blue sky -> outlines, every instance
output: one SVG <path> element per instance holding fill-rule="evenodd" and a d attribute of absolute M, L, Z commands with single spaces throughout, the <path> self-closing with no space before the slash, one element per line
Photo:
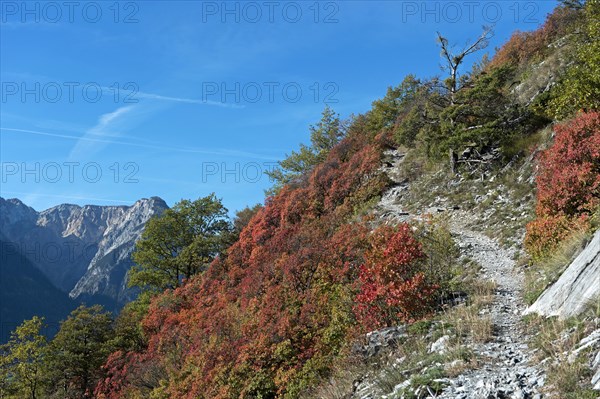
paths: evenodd
<path fill-rule="evenodd" d="M 112 205 L 129 204 L 142 197 L 161 196 L 171 205 L 183 198 L 196 198 L 215 192 L 232 212 L 263 200 L 263 191 L 271 184 L 261 173 L 309 138 L 308 126 L 318 121 L 326 102 L 344 117 L 368 111 L 373 100 L 384 96 L 387 86 L 399 84 L 409 72 L 423 78 L 441 74 L 439 52 L 434 39 L 438 30 L 459 47 L 480 33 L 482 25 L 495 24 L 495 35 L 487 52 L 504 43 L 515 29 L 534 30 L 554 7 L 556 1 L 443 1 L 303 1 L 243 2 L 181 1 L 65 2 L 1 2 L 0 7 L 0 151 L 1 165 L 0 196 L 7 198 L 17 197 L 38 210 L 64 203 Z"/>

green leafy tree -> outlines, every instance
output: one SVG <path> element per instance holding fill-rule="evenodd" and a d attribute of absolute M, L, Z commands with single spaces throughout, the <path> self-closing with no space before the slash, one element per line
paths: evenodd
<path fill-rule="evenodd" d="M 1 356 L 0 361 L 0 376 L 2 380 L 0 387 L 0 397 L 30 398 L 34 399 L 42 397 L 44 377 L 43 368 L 47 343 L 46 338 L 40 333 L 43 326 L 43 319 L 36 316 L 23 322 L 11 335 L 9 342 L 0 349 Z"/>
<path fill-rule="evenodd" d="M 0 348 L 0 398 L 6 398 L 10 397 L 12 387 L 11 378 L 9 367 L 7 346 L 3 345 Z"/>
<path fill-rule="evenodd" d="M 204 270 L 216 256 L 226 248 L 230 237 L 231 225 L 227 216 L 227 209 L 222 205 L 221 201 L 212 194 L 194 201 L 183 200 L 159 216 L 149 220 L 133 254 L 133 259 L 136 264 L 130 271 L 129 280 L 130 286 L 137 286 L 143 289 L 158 292 L 180 286 L 183 279 L 188 279 Z"/>
<path fill-rule="evenodd" d="M 345 129 L 338 115 L 327 105 L 322 113 L 322 118 L 317 124 L 310 127 L 310 147 L 300 143 L 300 148 L 298 152 L 294 151 L 283 160 L 278 162 L 279 167 L 265 173 L 274 181 L 274 186 L 266 193 L 271 194 L 275 194 L 285 185 L 293 182 L 310 170 L 319 163 L 325 160 L 329 151 L 345 136 Z"/>
<path fill-rule="evenodd" d="M 314 126 L 310 126 L 311 142 L 311 146 L 317 158 L 318 163 L 324 161 L 331 149 L 343 138 L 345 129 L 338 115 L 327 105 L 322 113 L 322 119 Z"/>
<path fill-rule="evenodd" d="M 105 312 L 99 304 L 91 307 L 81 306 L 73 311 L 66 320 L 62 322 L 59 331 L 50 344 L 47 362 L 47 375 L 49 383 L 51 397 L 74 399 L 92 398 L 94 387 L 102 376 L 102 366 L 113 349 L 111 343 L 114 338 L 114 332 L 112 326 L 113 321 L 109 312 Z"/>
<path fill-rule="evenodd" d="M 600 110 L 600 39 L 600 0 L 588 0 L 585 4 L 584 9 L 585 25 L 580 33 L 572 36 L 577 39 L 574 61 L 567 70 L 563 79 L 553 90 L 553 98 L 550 104 L 555 116 L 560 119 L 568 118 L 580 110 Z"/>
<path fill-rule="evenodd" d="M 139 352 L 146 348 L 147 342 L 142 326 L 142 322 L 147 313 L 153 296 L 151 291 L 142 291 L 135 300 L 126 304 L 119 314 L 114 323 L 114 327 L 115 333 L 112 345 L 116 350 L 131 351 Z"/>

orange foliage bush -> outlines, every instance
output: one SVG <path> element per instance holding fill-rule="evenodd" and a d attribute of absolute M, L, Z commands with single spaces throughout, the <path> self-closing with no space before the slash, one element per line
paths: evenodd
<path fill-rule="evenodd" d="M 539 58 L 543 56 L 552 42 L 564 36 L 568 33 L 568 27 L 572 25 L 573 20 L 578 17 L 577 11 L 567 7 L 557 7 L 547 18 L 544 24 L 539 29 L 529 32 L 516 31 L 511 37 L 495 54 L 490 64 L 491 68 L 498 67 L 507 64 L 513 66 L 522 65 L 528 62 Z"/>
<path fill-rule="evenodd" d="M 562 241 L 569 237 L 573 231 L 582 229 L 587 226 L 585 217 L 573 219 L 563 215 L 555 216 L 542 216 L 531 222 L 527 225 L 525 241 L 525 246 L 528 252 L 533 258 L 538 260 L 543 258 L 559 245 Z"/>
<path fill-rule="evenodd" d="M 572 230 L 586 228 L 588 216 L 596 210 L 600 204 L 600 113 L 595 111 L 578 115 L 574 120 L 555 127 L 555 137 L 554 144 L 540 155 L 537 182 L 537 204 L 536 208 L 537 220 L 528 224 L 525 244 L 529 253 L 536 258 L 541 258 L 547 254 L 569 235 Z"/>

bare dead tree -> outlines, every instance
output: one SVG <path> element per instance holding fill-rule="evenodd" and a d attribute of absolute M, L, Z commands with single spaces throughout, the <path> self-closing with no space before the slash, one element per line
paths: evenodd
<path fill-rule="evenodd" d="M 436 32 L 438 36 L 437 41 L 441 48 L 441 56 L 445 61 L 446 65 L 442 68 L 449 72 L 448 89 L 450 92 L 450 104 L 453 105 L 456 103 L 456 94 L 461 88 L 459 84 L 459 67 L 467 56 L 487 47 L 489 43 L 489 39 L 493 36 L 493 32 L 492 27 L 488 27 L 484 26 L 482 34 L 472 43 L 467 45 L 457 53 L 455 53 L 447 38 L 443 36 L 440 32 Z"/>
<path fill-rule="evenodd" d="M 445 64 L 442 68 L 448 71 L 449 75 L 444 88 L 449 91 L 449 105 L 453 107 L 457 102 L 456 94 L 464 87 L 459 84 L 459 68 L 467 56 L 487 47 L 489 43 L 489 39 L 493 36 L 493 32 L 492 27 L 488 27 L 484 26 L 482 34 L 477 39 L 471 43 L 467 43 L 460 51 L 455 53 L 453 47 L 449 43 L 448 39 L 439 32 L 437 32 L 437 41 L 441 48 L 441 56 L 444 60 Z M 455 175 L 458 161 L 458 157 L 453 148 L 450 148 L 449 153 L 451 171 Z M 451 126 L 455 125 L 454 119 L 450 119 Z"/>

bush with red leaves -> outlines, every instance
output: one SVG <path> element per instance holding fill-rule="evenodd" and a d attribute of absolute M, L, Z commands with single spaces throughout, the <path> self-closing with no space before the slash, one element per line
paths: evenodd
<path fill-rule="evenodd" d="M 544 257 L 574 230 L 584 228 L 590 215 L 595 212 L 600 204 L 600 113 L 595 111 L 580 114 L 573 120 L 555 127 L 555 135 L 554 145 L 540 154 L 537 181 L 537 204 L 536 208 L 537 220 L 528 224 L 525 244 L 529 253 L 537 259 Z"/>
<path fill-rule="evenodd" d="M 574 25 L 574 21 L 579 17 L 578 11 L 568 7 L 557 7 L 547 18 L 545 22 L 539 29 L 529 32 L 516 31 L 511 37 L 495 54 L 490 64 L 490 67 L 498 67 L 504 65 L 509 65 L 514 66 L 526 64 L 533 59 L 541 58 L 548 50 L 548 46 L 554 41 L 568 34 L 570 27 Z"/>
<path fill-rule="evenodd" d="M 414 321 L 423 317 L 432 311 L 434 295 L 439 287 L 427 281 L 424 271 L 424 261 L 425 256 L 421 245 L 414 236 L 408 224 L 402 224 L 397 227 L 383 227 L 375 231 L 370 237 L 370 247 L 365 256 L 366 262 L 360 267 L 359 278 L 360 291 L 357 297 L 357 304 L 354 308 L 358 320 L 366 332 L 375 328 L 394 325 L 401 321 L 406 322 Z"/>
<path fill-rule="evenodd" d="M 355 284 L 368 244 L 369 229 L 360 223 L 352 223 L 356 218 L 356 210 L 367 200 L 380 194 L 387 183 L 378 171 L 383 147 L 377 139 L 355 134 L 345 139 L 331 151 L 326 161 L 318 166 L 299 184 L 284 187 L 259 210 L 240 233 L 238 241 L 229 248 L 225 257 L 216 260 L 203 275 L 194 278 L 174 291 L 168 291 L 154 299 L 143 322 L 144 333 L 148 340 L 148 348 L 140 353 L 115 353 L 105 366 L 110 377 L 97 386 L 97 395 L 106 398 L 126 397 L 130 394 L 134 397 L 218 398 L 293 397 L 327 374 L 350 336 L 355 334 L 356 322 L 352 308 L 356 294 Z"/>

